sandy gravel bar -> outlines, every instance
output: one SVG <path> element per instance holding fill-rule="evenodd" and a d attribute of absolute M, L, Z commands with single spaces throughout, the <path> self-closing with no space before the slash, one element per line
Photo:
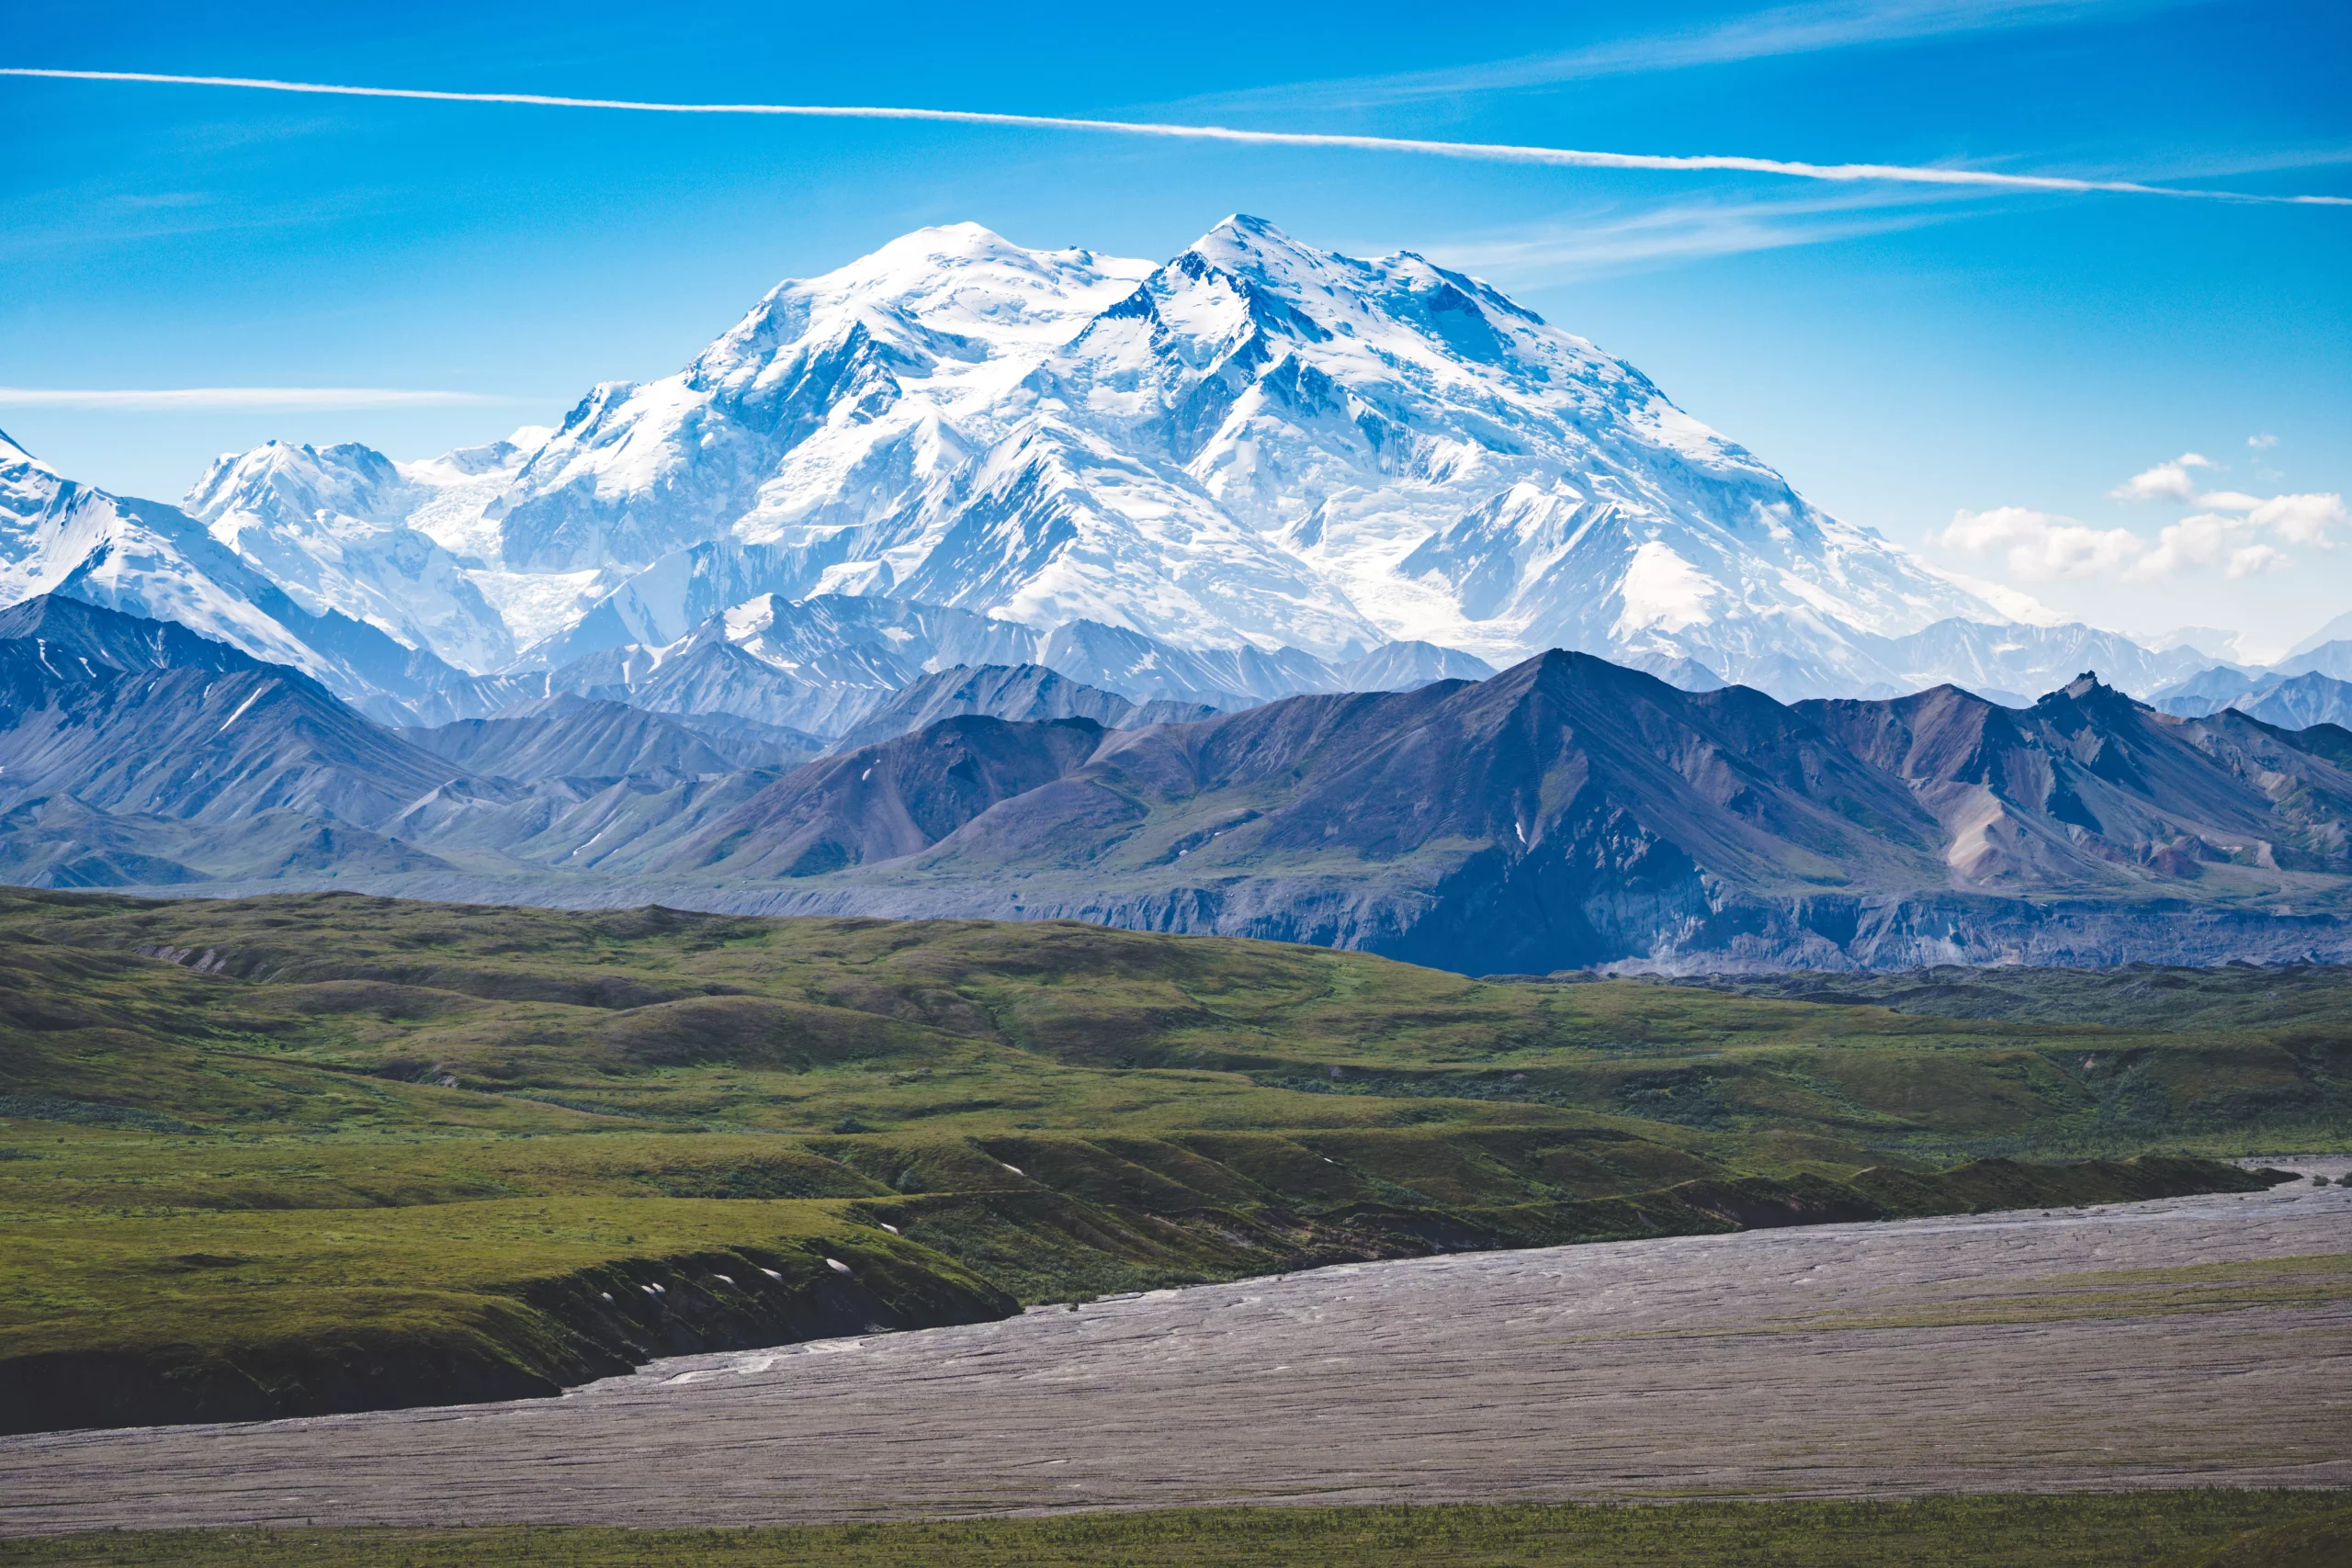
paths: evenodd
<path fill-rule="evenodd" d="M 1176 1503 L 1588 1499 L 2218 1484 L 2352 1485 L 2352 1189 L 2298 1186 L 2251 1196 L 1487 1254 L 1354 1267 L 1031 1313 L 1001 1324 L 670 1360 L 549 1400 L 243 1425 L 66 1434 L 0 1440 L 0 1532 L 267 1523 L 597 1522 L 650 1526 L 740 1524 Z"/>

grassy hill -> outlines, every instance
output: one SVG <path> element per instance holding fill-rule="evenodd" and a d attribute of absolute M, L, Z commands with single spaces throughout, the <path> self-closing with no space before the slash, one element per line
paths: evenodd
<path fill-rule="evenodd" d="M 2352 1144 L 2352 991 L 2290 1010 L 2200 1005 L 2188 1030 L 1961 1017 L 1637 983 L 1487 983 L 1334 950 L 1039 923 L 772 920 L 649 909 L 587 914 L 316 895 L 172 903 L 21 891 L 0 895 L 0 1427 L 218 1418 L 538 1393 L 664 1354 L 1000 1315 L 1036 1303 L 1421 1251 L 1700 1232 L 1813 1220 L 2097 1201 L 2256 1182 L 2203 1156 Z"/>

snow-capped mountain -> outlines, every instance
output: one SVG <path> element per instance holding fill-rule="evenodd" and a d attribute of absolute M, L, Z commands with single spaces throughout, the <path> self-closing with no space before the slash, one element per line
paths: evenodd
<path fill-rule="evenodd" d="M 629 644 L 582 656 L 547 675 L 549 690 L 609 698 L 661 712 L 728 714 L 820 735 L 838 735 L 867 711 L 930 670 L 958 663 L 1018 662 L 1036 635 L 1027 628 L 970 614 L 876 598 L 827 596 L 799 603 L 763 594 L 734 606 L 674 641 L 656 646 Z"/>
<path fill-rule="evenodd" d="M 1480 283 L 1406 252 L 1368 262 L 1314 249 L 1260 220 L 1235 217 L 1162 266 L 1081 251 L 1026 251 L 972 223 L 915 231 L 831 274 L 782 284 L 673 377 L 596 387 L 553 433 L 404 465 L 356 447 L 268 447 L 222 459 L 188 503 L 305 605 L 331 606 L 466 668 L 556 668 L 600 650 L 667 647 L 752 598 L 876 595 L 974 612 L 1049 631 L 1086 621 L 1176 649 L 1345 663 L 1393 640 L 1419 640 L 1502 663 L 1555 645 L 1798 694 L 1887 687 L 1914 678 L 1884 646 L 1941 622 L 1994 628 L 2012 617 L 1876 536 L 1820 513 L 1764 463 L 1681 412 L 1640 373 Z"/>
<path fill-rule="evenodd" d="M 1203 495 L 1253 534 L 1304 562 L 1385 637 L 1418 638 L 1508 660 L 1554 645 L 1690 657 L 1736 679 L 1760 657 L 1795 653 L 1838 673 L 1866 662 L 1847 646 L 1852 633 L 1899 635 L 1951 615 L 1999 619 L 1987 606 L 1871 534 L 1819 514 L 1770 468 L 1684 414 L 1637 372 L 1477 282 L 1406 253 L 1364 262 L 1308 248 L 1259 220 L 1236 217 L 1218 226 L 1055 355 L 1029 384 L 1042 421 L 1104 432 L 1152 468 L 1168 491 Z"/>
<path fill-rule="evenodd" d="M 220 457 L 188 494 L 185 509 L 315 615 L 333 610 L 376 626 L 409 646 L 428 649 L 452 665 L 479 672 L 503 667 L 517 651 L 509 626 L 457 556 L 407 519 L 436 499 L 440 486 L 416 483 L 401 467 L 357 443 L 317 447 L 271 443 L 243 454 Z"/>
<path fill-rule="evenodd" d="M 2080 624 L 1991 626 L 1955 618 L 1932 625 L 1907 636 L 1863 645 L 1887 672 L 1879 689 L 1865 688 L 1858 694 L 1894 696 L 1948 682 L 2014 706 L 2030 706 L 2034 694 L 2064 685 L 2075 674 L 2093 670 L 2117 687 L 2147 696 L 2209 664 L 2210 659 L 2188 645 L 2157 652 L 2120 634 Z"/>
<path fill-rule="evenodd" d="M 811 280 L 784 282 L 679 374 L 647 385 L 605 384 L 592 390 L 492 507 L 503 563 L 519 571 L 578 571 L 616 566 L 646 568 L 674 553 L 714 539 L 807 550 L 814 570 L 850 558 L 864 530 L 901 512 L 924 486 L 962 468 L 1004 432 L 1004 399 L 1046 354 L 1128 292 L 1149 265 L 1077 251 L 1029 252 L 970 224 L 915 231 L 846 266 Z"/>
<path fill-rule="evenodd" d="M 1334 672 L 1332 689 L 1350 692 L 1406 691 L 1449 679 L 1482 681 L 1496 673 L 1495 668 L 1472 655 L 1422 641 L 1401 640 L 1386 643 Z"/>
<path fill-rule="evenodd" d="M 64 478 L 0 434 L 0 608 L 49 593 L 156 620 L 176 623 L 266 661 L 295 668 L 362 705 L 401 695 L 447 672 L 437 659 L 330 604 L 313 610 L 295 601 L 261 562 L 214 537 L 198 520 L 164 503 L 121 497 Z"/>
<path fill-rule="evenodd" d="M 0 603 L 10 604 L 51 592 L 183 625 L 226 638 L 263 658 L 309 670 L 309 649 L 254 601 L 269 589 L 262 575 L 177 510 L 162 504 L 129 501 L 64 478 L 0 434 Z"/>

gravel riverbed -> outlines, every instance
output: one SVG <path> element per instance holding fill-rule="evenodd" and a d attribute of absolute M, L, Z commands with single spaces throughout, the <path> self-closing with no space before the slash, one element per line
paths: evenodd
<path fill-rule="evenodd" d="M 242 1524 L 601 1523 L 668 1527 L 1192 1504 L 1810 1496 L 2211 1484 L 2352 1485 L 2352 1188 L 2300 1184 L 2262 1194 L 1484 1254 L 1357 1266 L 1034 1312 L 1002 1323 L 666 1360 L 555 1399 L 251 1424 L 57 1434 L 0 1440 L 0 1533 Z M 2352 1162 L 2292 1162 L 2341 1176 Z"/>

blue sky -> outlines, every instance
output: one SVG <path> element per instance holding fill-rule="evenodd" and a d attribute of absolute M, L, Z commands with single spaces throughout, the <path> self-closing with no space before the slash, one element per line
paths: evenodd
<path fill-rule="evenodd" d="M 1363 254 L 1408 247 L 1476 272 L 1644 369 L 1683 406 L 1782 468 L 1814 500 L 1953 568 L 2011 582 L 2064 611 L 2143 634 L 2201 623 L 2281 646 L 2352 605 L 2352 530 L 2318 498 L 2352 491 L 2352 208 L 1490 163 L 1376 151 L 1221 144 L 1028 128 L 705 116 L 311 96 L 202 87 L 0 78 L 0 425 L 64 471 L 130 493 L 177 497 L 213 454 L 272 438 L 361 441 L 411 457 L 558 417 L 591 383 L 670 372 L 780 277 L 826 270 L 915 225 L 974 219 L 1019 242 L 1165 258 L 1230 210 L 1261 213 L 1313 243 Z M 2277 194 L 2352 196 L 2352 6 L 2248 0 L 1841 0 L 1786 6 L 1379 5 L 1064 9 L 907 6 L 523 6 L 479 0 L 373 8 L 48 3 L 13 14 L 0 64 L 672 101 L 886 105 L 1657 153 L 1941 166 Z M 160 409 L 57 394 L 204 388 L 379 389 L 481 400 L 354 407 L 313 395 L 261 407 L 216 398 Z"/>

